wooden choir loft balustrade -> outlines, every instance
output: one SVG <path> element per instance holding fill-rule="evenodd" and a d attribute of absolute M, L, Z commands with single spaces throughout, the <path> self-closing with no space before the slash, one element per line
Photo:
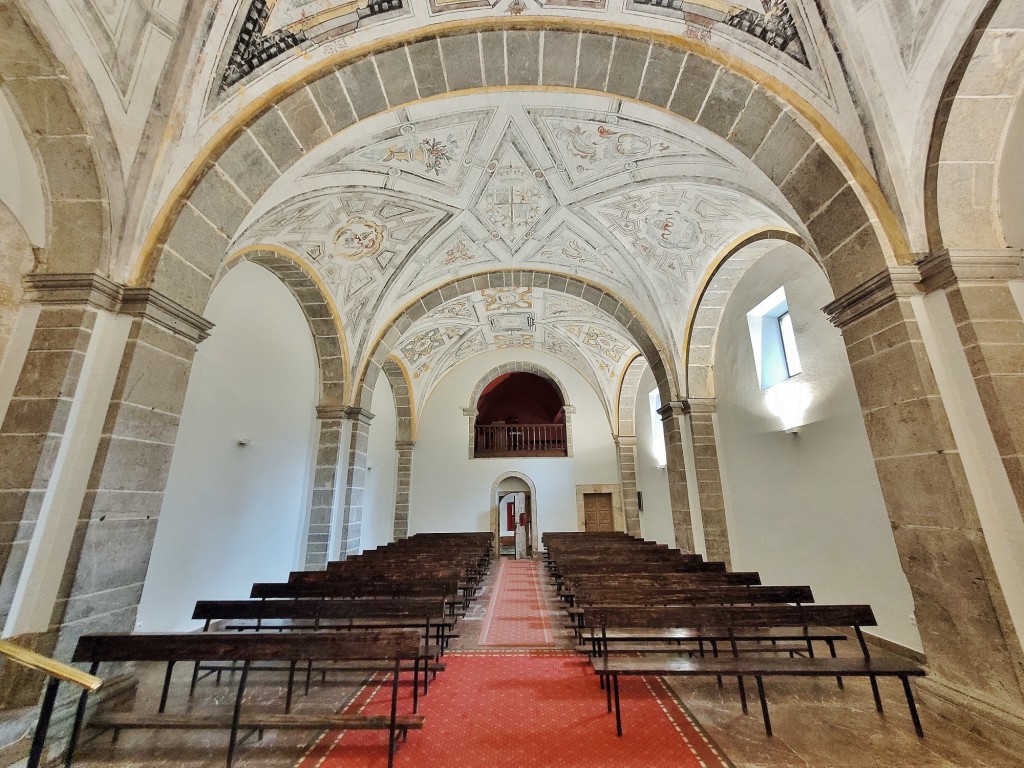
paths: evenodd
<path fill-rule="evenodd" d="M 568 456 L 565 424 L 516 424 L 502 425 L 476 425 L 474 457 L 538 456 Z"/>

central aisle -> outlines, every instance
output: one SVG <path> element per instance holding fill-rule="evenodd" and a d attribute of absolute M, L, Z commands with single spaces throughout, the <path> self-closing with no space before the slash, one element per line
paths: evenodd
<path fill-rule="evenodd" d="M 447 669 L 431 684 L 429 695 L 419 701 L 425 724 L 423 731 L 411 733 L 396 755 L 395 768 L 522 768 L 526 767 L 651 768 L 718 768 L 729 765 L 659 678 L 624 678 L 620 683 L 624 736 L 616 737 L 614 716 L 606 711 L 605 697 L 587 659 L 573 651 L 573 641 L 542 565 L 533 561 L 500 560 L 489 576 L 476 603 L 458 624 L 459 644 L 443 657 Z M 387 765 L 386 737 L 377 732 L 326 733 L 299 763 L 297 768 L 374 768 Z M 387 714 L 388 687 L 375 680 L 361 690 L 348 710 Z M 405 685 L 400 712 L 411 708 L 411 690 Z"/>

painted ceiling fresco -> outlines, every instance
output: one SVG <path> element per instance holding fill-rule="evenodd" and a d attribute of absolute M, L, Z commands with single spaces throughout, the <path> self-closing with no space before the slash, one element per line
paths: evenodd
<path fill-rule="evenodd" d="M 639 351 L 615 321 L 592 305 L 561 293 L 526 286 L 478 291 L 450 300 L 429 313 L 406 331 L 397 346 L 396 355 L 410 374 L 415 402 L 424 403 L 442 376 L 460 362 L 473 355 L 492 350 L 534 349 L 547 351 L 573 366 L 592 384 L 610 413 L 624 369 Z"/>
<path fill-rule="evenodd" d="M 680 349 L 689 304 L 713 258 L 742 232 L 783 222 L 779 215 L 749 195 L 713 182 L 715 173 L 738 175 L 735 162 L 700 143 L 698 136 L 671 132 L 656 123 L 654 111 L 608 99 L 578 99 L 579 107 L 555 106 L 564 96 L 535 96 L 525 106 L 500 97 L 461 97 L 444 107 L 444 118 L 430 112 L 437 106 L 419 105 L 420 114 L 402 109 L 363 125 L 359 134 L 336 139 L 287 175 L 276 193 L 284 200 L 261 215 L 235 239 L 234 247 L 263 243 L 286 247 L 312 265 L 334 296 L 355 361 L 372 352 L 369 345 L 410 301 L 458 277 L 488 271 L 519 268 L 576 276 L 634 306 L 659 335 L 666 349 Z M 536 295 L 521 298 L 522 306 L 485 296 L 449 302 L 402 335 L 401 356 L 422 395 L 451 366 L 473 353 L 524 346 L 551 351 L 582 369 L 599 391 L 613 384 L 635 349 L 622 330 L 581 301 L 540 301 Z"/>
<path fill-rule="evenodd" d="M 670 24 L 674 32 L 709 42 L 725 38 L 803 70 L 812 68 L 804 40 L 810 38 L 799 15 L 794 15 L 788 0 L 429 0 L 421 6 L 411 0 L 243 0 L 238 6 L 231 34 L 222 53 L 215 96 L 219 98 L 232 88 L 267 69 L 290 52 L 303 52 L 321 44 L 344 45 L 345 36 L 371 25 L 411 16 L 426 6 L 425 23 L 461 15 L 520 15 L 524 14 L 633 16 L 633 23 L 655 25 Z"/>

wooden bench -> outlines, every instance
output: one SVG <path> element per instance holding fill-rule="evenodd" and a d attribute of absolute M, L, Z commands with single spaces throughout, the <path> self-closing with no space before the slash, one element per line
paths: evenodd
<path fill-rule="evenodd" d="M 72 661 L 89 663 L 93 675 L 104 662 L 166 662 L 168 681 L 175 662 L 223 661 L 242 662 L 232 714 L 194 715 L 165 715 L 168 690 L 165 682 L 157 715 L 109 713 L 93 718 L 91 725 L 114 731 L 115 738 L 121 729 L 149 728 L 196 729 L 225 728 L 229 730 L 227 766 L 232 766 L 240 729 L 260 730 L 274 728 L 309 729 L 388 729 L 388 766 L 393 766 L 398 735 L 405 739 L 408 730 L 422 728 L 423 717 L 415 714 L 399 715 L 397 710 L 399 681 L 402 662 L 416 660 L 420 654 L 421 633 L 413 630 L 382 630 L 362 633 L 236 633 L 130 634 L 86 635 L 79 639 Z M 388 661 L 392 675 L 390 716 L 265 714 L 243 713 L 242 706 L 249 672 L 253 662 L 307 659 L 321 661 Z M 79 701 L 65 764 L 70 767 L 85 713 L 87 693 L 83 693 Z"/>
<path fill-rule="evenodd" d="M 618 686 L 618 675 L 640 675 L 737 677 L 744 714 L 747 708 L 743 677 L 755 677 L 766 734 L 771 737 L 772 730 L 763 683 L 763 677 L 786 676 L 813 677 L 867 677 L 870 683 L 877 711 L 882 712 L 883 708 L 877 682 L 877 677 L 897 677 L 902 682 L 913 724 L 919 738 L 923 734 L 909 681 L 910 677 L 926 674 L 920 666 L 897 657 L 872 658 L 860 627 L 876 625 L 872 609 L 866 605 L 768 605 L 764 606 L 668 607 L 600 606 L 585 611 L 585 625 L 600 629 L 603 653 L 592 661 L 596 672 L 602 679 L 611 712 L 613 695 L 617 734 L 622 733 Z M 680 658 L 653 657 L 623 658 L 608 653 L 605 639 L 610 629 L 630 627 L 665 629 L 724 629 L 730 640 L 731 656 L 703 656 Z M 825 627 L 851 626 L 857 638 L 863 655 L 859 657 L 797 657 L 761 656 L 751 653 L 739 653 L 736 630 Z"/>

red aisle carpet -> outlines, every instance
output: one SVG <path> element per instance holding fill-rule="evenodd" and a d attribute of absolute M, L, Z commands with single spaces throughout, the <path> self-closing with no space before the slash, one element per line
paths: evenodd
<path fill-rule="evenodd" d="M 731 766 L 702 735 L 658 678 L 623 678 L 620 683 L 624 736 L 616 737 L 614 715 L 606 712 L 605 698 L 586 659 L 563 651 L 485 652 L 446 655 L 447 670 L 438 676 L 420 707 L 425 719 L 424 730 L 411 732 L 396 754 L 395 768 L 662 768 L 718 768 Z M 374 768 L 387 766 L 387 732 L 328 732 L 299 763 L 297 768 Z M 353 702 L 353 712 L 363 706 L 366 713 L 387 713 L 390 701 L 390 686 L 370 685 Z M 410 687 L 403 684 L 400 712 L 410 712 Z"/>
<path fill-rule="evenodd" d="M 502 560 L 493 595 L 484 620 L 479 641 L 479 646 L 500 647 L 555 647 L 541 588 L 537 562 L 530 560 Z"/>

